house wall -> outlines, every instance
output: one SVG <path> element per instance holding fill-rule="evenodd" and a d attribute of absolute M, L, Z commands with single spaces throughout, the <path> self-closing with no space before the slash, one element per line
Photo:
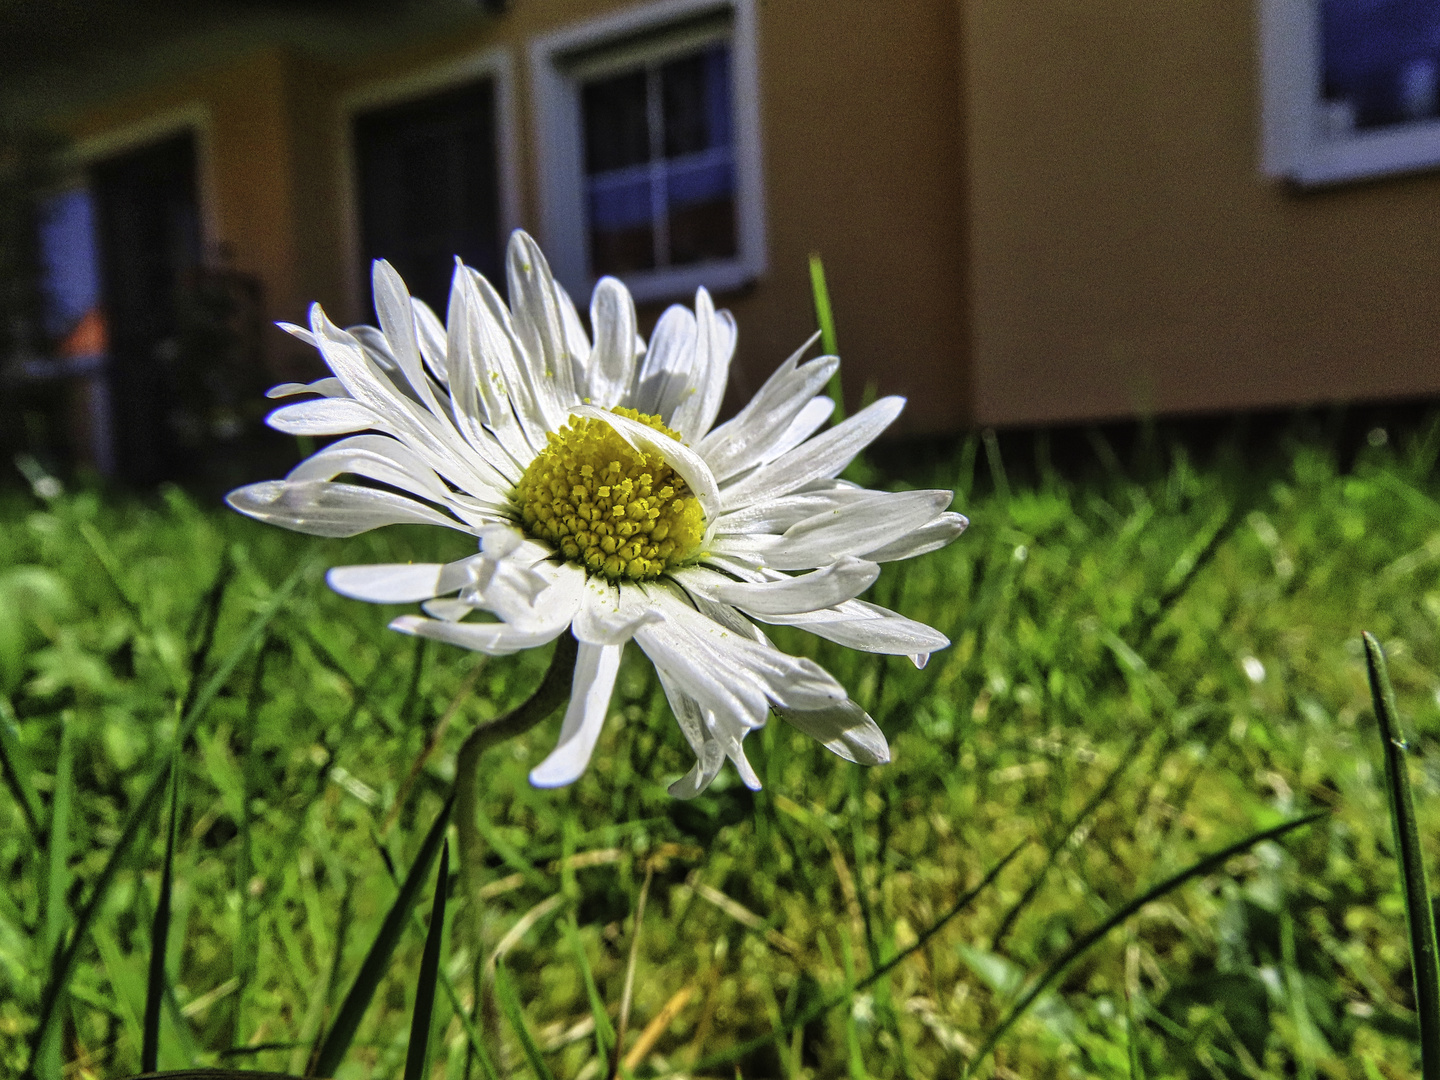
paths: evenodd
<path fill-rule="evenodd" d="M 980 423 L 1011 424 L 1440 393 L 1440 175 L 1433 173 L 1302 194 L 1259 176 L 1255 24 L 1250 0 L 1198 4 L 1135 0 L 1036 0 L 1021 6 L 960 0 L 969 188 L 974 418 Z"/>
<path fill-rule="evenodd" d="M 862 0 L 760 0 L 758 34 L 768 270 L 761 280 L 718 301 L 734 310 L 741 329 L 731 399 L 747 395 L 815 328 L 808 273 L 809 252 L 823 255 L 836 313 L 847 397 L 855 408 L 866 384 L 911 398 L 900 427 L 913 431 L 953 429 L 966 413 L 965 265 L 956 42 L 958 11 L 953 0 L 909 0 L 903 5 L 878 5 Z M 535 139 L 527 83 L 527 46 L 533 36 L 632 5 L 628 0 L 515 0 L 509 13 L 344 66 L 267 48 L 221 71 L 199 74 L 82 115 L 70 125 L 77 135 L 101 132 L 180 103 L 202 100 L 210 112 L 215 238 L 227 245 L 236 267 L 262 277 L 272 318 L 302 320 L 309 300 L 319 300 L 343 322 L 368 317 L 355 301 L 354 271 L 347 263 L 342 99 L 357 90 L 500 46 L 509 49 L 516 77 L 521 223 L 533 229 L 539 220 L 533 171 Z M 271 337 L 277 371 L 300 359 L 278 332 Z M 642 313 L 642 323 L 659 316 L 659 304 Z"/>

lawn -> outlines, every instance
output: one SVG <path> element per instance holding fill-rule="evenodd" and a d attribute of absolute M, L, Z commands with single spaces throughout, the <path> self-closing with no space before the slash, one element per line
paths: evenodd
<path fill-rule="evenodd" d="M 851 1077 L 1005 1077 L 1407 1077 L 1419 1059 L 1404 913 L 1360 633 L 1371 629 L 1384 645 L 1415 754 L 1414 781 L 1425 836 L 1440 827 L 1440 485 L 1434 471 L 1440 427 L 1363 450 L 1344 470 L 1322 437 L 1297 434 L 1246 458 L 1233 443 L 1198 458 L 1158 437 L 1122 459 L 1097 438 L 1090 464 L 1056 472 L 1039 437 L 1006 463 L 994 441 L 971 440 L 879 479 L 881 485 L 951 487 L 972 528 L 947 550 L 888 567 L 870 597 L 947 632 L 954 643 L 921 671 L 782 630 L 776 642 L 821 661 L 877 717 L 892 743 L 893 764 L 868 770 L 842 761 L 776 720 L 746 744 L 765 788 L 752 796 L 729 769 L 694 803 L 665 794 L 691 757 L 645 659 L 630 649 L 594 764 L 573 788 L 538 792 L 524 775 L 553 746 L 559 718 L 489 752 L 482 765 L 480 894 L 468 898 L 453 860 L 443 974 L 460 1001 L 471 1004 L 477 955 L 484 987 L 475 1033 L 504 1076 L 605 1077 L 593 1029 L 618 1023 L 631 984 L 625 1053 L 634 1076 Z M 334 596 L 322 582 L 328 565 L 462 557 L 464 538 L 400 526 L 346 541 L 318 541 L 266 527 L 172 490 L 153 497 L 0 495 L 0 716 L 7 779 L 0 792 L 0 1073 L 25 1069 L 56 951 L 81 923 L 40 1072 L 119 1077 L 139 1071 L 151 940 L 170 819 L 164 777 L 173 758 L 180 777 L 159 1062 L 302 1072 L 348 990 L 449 792 L 466 731 L 524 699 L 545 671 L 547 651 L 493 660 L 387 631 L 396 613 Z M 431 894 L 428 880 L 337 1077 L 398 1077 L 403 1069 Z M 434 1017 L 433 1076 L 481 1076 L 468 1033 L 442 988 Z M 1125 915 L 1129 902 L 1234 843 L 1243 847 Z M 528 1057 L 497 981 L 513 984 L 537 1058 Z M 1320 811 L 1318 819 L 1255 844 L 1254 835 Z"/>

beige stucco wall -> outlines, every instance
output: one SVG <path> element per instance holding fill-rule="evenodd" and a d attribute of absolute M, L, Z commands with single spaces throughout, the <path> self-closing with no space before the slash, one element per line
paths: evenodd
<path fill-rule="evenodd" d="M 732 382 L 737 393 L 750 393 L 814 328 L 807 255 L 818 250 L 825 260 L 835 307 L 848 396 L 855 405 L 866 383 L 911 397 L 901 428 L 915 431 L 954 428 L 965 410 L 964 242 L 958 147 L 960 135 L 956 39 L 958 11 L 952 0 L 908 0 L 905 4 L 877 5 L 864 0 L 758 0 L 758 38 L 769 269 L 759 282 L 719 300 L 738 316 L 740 341 Z M 328 64 L 298 53 L 265 48 L 225 69 L 191 76 L 72 117 L 71 129 L 84 136 L 190 101 L 204 101 L 212 117 L 209 148 L 216 239 L 226 243 L 237 266 L 264 279 L 272 318 L 299 319 L 312 298 L 347 320 L 365 316 L 353 301 L 347 253 L 340 99 L 351 91 L 499 46 L 508 49 L 514 66 L 522 224 L 534 228 L 539 219 L 533 171 L 536 136 L 529 105 L 527 44 L 535 35 L 631 5 L 627 0 L 516 0 L 508 14 L 348 65 Z M 283 366 L 294 351 L 277 333 L 271 343 Z"/>
<path fill-rule="evenodd" d="M 962 0 L 973 310 L 973 385 L 976 419 L 987 423 L 1041 422 L 1184 410 L 1209 410 L 1440 393 L 1440 173 L 1300 194 L 1258 175 L 1258 110 L 1252 0 L 1182 3 L 1153 0 L 1038 0 L 1021 6 Z"/>

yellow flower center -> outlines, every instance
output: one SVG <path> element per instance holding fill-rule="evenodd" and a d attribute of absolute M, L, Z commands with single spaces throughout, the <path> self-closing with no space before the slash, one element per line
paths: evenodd
<path fill-rule="evenodd" d="M 638 452 L 602 419 L 576 419 L 548 437 L 548 445 L 527 468 L 514 492 L 524 529 L 533 537 L 553 545 L 566 559 L 612 581 L 652 579 L 692 556 L 700 546 L 706 524 L 700 506 L 683 479 L 658 454 Z M 618 407 L 612 412 L 649 426 L 678 441 L 680 434 L 666 427 L 657 417 Z"/>

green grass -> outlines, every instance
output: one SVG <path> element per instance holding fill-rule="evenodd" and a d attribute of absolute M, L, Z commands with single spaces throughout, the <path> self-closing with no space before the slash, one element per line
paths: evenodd
<path fill-rule="evenodd" d="M 975 1076 L 1401 1077 L 1417 1074 L 1419 1054 L 1406 924 L 1360 631 L 1382 642 L 1412 750 L 1420 837 L 1431 860 L 1440 830 L 1440 494 L 1432 441 L 1368 450 L 1347 474 L 1317 442 L 1297 441 L 1257 462 L 1226 452 L 1199 468 L 1179 450 L 1129 470 L 1115 459 L 1082 482 L 1037 465 L 1025 481 L 978 442 L 897 482 L 955 487 L 972 529 L 946 551 L 887 568 L 871 597 L 938 626 L 955 641 L 922 672 L 786 632 L 776 641 L 825 663 L 878 718 L 892 741 L 894 764 L 869 771 L 840 761 L 776 720 L 746 745 L 766 788 L 752 797 L 728 771 L 694 804 L 665 795 L 690 758 L 643 656 L 630 649 L 593 767 L 572 789 L 534 791 L 524 775 L 552 746 L 559 718 L 489 753 L 482 766 L 485 903 L 477 921 L 454 872 L 430 1051 L 431 1076 L 485 1075 L 453 1003 L 472 1000 L 478 925 L 486 1000 L 474 1028 L 500 1076 L 608 1077 L 596 1054 L 624 1027 L 626 1055 L 667 1003 L 689 994 L 636 1066 L 636 1077 L 681 1070 L 712 1077 L 952 1077 L 1015 1015 Z M 459 557 L 464 538 L 398 527 L 340 543 L 298 538 L 171 492 L 150 500 L 0 498 L 0 1075 L 25 1069 L 57 954 L 72 956 L 37 1070 L 120 1077 L 140 1067 L 153 924 L 167 925 L 158 1062 L 302 1071 L 329 1029 L 449 793 L 457 746 L 472 726 L 522 701 L 544 673 L 549 651 L 493 661 L 386 631 L 395 613 L 331 595 L 321 576 L 331 564 Z M 430 902 L 428 878 L 337 1077 L 401 1076 Z M 178 740 L 181 780 L 169 921 L 155 918 L 169 819 L 164 783 Z M 1126 917 L 1126 905 L 1229 845 L 1317 810 L 1320 820 L 1211 863 Z M 649 873 L 628 1024 L 619 1022 L 637 900 Z"/>

